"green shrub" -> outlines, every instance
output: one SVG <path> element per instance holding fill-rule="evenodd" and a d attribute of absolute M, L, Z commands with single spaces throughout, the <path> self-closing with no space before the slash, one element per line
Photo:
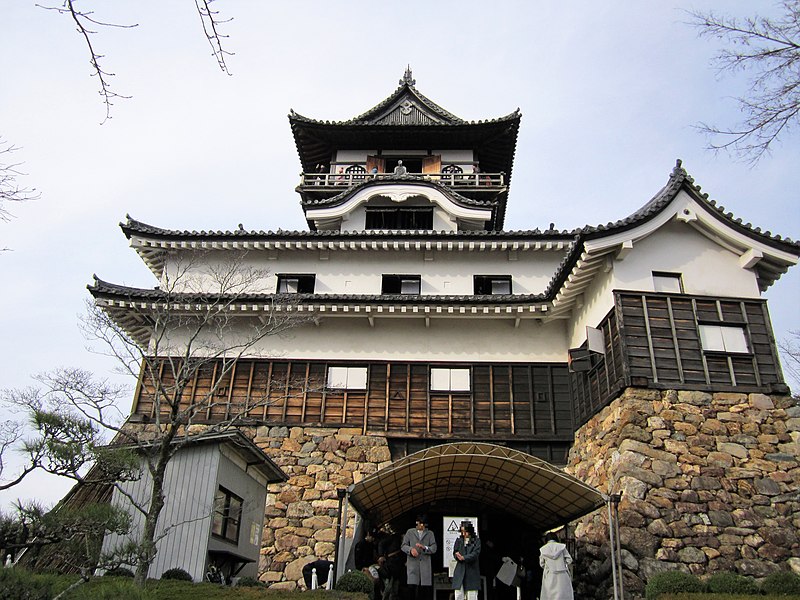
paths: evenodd
<path fill-rule="evenodd" d="M 180 568 L 172 568 L 163 572 L 160 579 L 168 580 L 193 581 L 192 576 L 186 571 Z"/>
<path fill-rule="evenodd" d="M 0 567 L 0 596 L 4 600 L 49 600 L 54 594 L 54 589 L 58 578 L 54 576 L 47 576 L 37 575 L 17 567 L 7 569 Z"/>
<path fill-rule="evenodd" d="M 714 593 L 728 594 L 755 595 L 759 594 L 759 588 L 756 582 L 750 578 L 730 572 L 718 572 L 710 576 L 705 582 L 709 592 Z"/>
<path fill-rule="evenodd" d="M 236 584 L 237 587 L 259 587 L 263 585 L 258 579 L 248 576 L 244 576 L 239 578 Z"/>
<path fill-rule="evenodd" d="M 770 595 L 800 595 L 800 577 L 792 572 L 788 571 L 780 571 L 771 574 L 765 578 L 761 585 L 761 589 L 762 593 Z"/>
<path fill-rule="evenodd" d="M 366 594 L 372 599 L 374 594 L 374 580 L 368 575 L 360 571 L 349 571 L 338 578 L 334 587 L 337 590 L 347 592 L 358 592 Z"/>
<path fill-rule="evenodd" d="M 666 571 L 655 575 L 646 583 L 645 594 L 646 600 L 656 600 L 660 594 L 669 593 L 699 593 L 704 591 L 704 585 L 696 576 L 678 571 Z"/>
<path fill-rule="evenodd" d="M 120 577 L 133 578 L 134 574 L 132 570 L 124 567 L 116 567 L 106 571 L 103 575 L 110 577 Z"/>

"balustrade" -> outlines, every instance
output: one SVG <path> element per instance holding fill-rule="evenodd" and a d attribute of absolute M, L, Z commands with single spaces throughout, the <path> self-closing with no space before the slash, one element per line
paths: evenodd
<path fill-rule="evenodd" d="M 440 172 L 438 173 L 409 173 L 404 176 L 413 180 L 431 181 L 455 188 L 470 189 L 474 191 L 497 191 L 497 188 L 505 186 L 505 173 L 458 173 Z M 359 172 L 353 173 L 301 173 L 301 186 L 306 187 L 334 188 L 344 188 L 370 180 L 393 180 L 397 177 L 391 173 L 380 173 L 374 174 Z"/>

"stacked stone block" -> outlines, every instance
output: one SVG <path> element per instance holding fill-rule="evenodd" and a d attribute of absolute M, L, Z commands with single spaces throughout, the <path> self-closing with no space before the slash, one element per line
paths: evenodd
<path fill-rule="evenodd" d="M 337 492 L 391 464 L 391 457 L 386 438 L 379 435 L 363 435 L 361 429 L 344 428 L 282 427 L 260 427 L 255 433 L 254 441 L 290 477 L 286 483 L 270 485 L 266 502 L 265 522 L 259 571 L 261 580 L 269 584 L 271 589 L 293 590 L 304 585 L 301 570 L 304 565 L 317 558 L 333 560 L 335 551 L 337 520 L 339 503 Z M 351 509 L 348 514 L 348 536 L 352 538 L 355 515 Z"/>
<path fill-rule="evenodd" d="M 605 493 L 622 493 L 619 509 L 621 551 L 625 588 L 635 597 L 642 595 L 647 578 L 660 571 L 675 569 L 702 575 L 720 570 L 761 578 L 776 570 L 792 567 L 800 571 L 800 409 L 792 397 L 629 388 L 577 431 L 567 471 Z M 612 572 L 606 509 L 581 520 L 575 531 L 579 549 L 576 573 L 579 597 L 608 598 Z"/>

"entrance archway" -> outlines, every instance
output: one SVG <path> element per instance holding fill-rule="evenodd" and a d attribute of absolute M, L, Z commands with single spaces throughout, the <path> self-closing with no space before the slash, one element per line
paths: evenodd
<path fill-rule="evenodd" d="M 350 503 L 370 522 L 380 524 L 391 522 L 418 508 L 445 501 L 483 504 L 515 516 L 541 532 L 566 524 L 606 504 L 606 497 L 595 489 L 543 460 L 509 448 L 487 443 L 459 442 L 432 447 L 407 456 L 353 485 L 349 494 Z"/>
<path fill-rule="evenodd" d="M 371 527 L 388 524 L 397 532 L 413 524 L 415 514 L 426 513 L 438 539 L 448 522 L 441 517 L 448 515 L 472 516 L 478 519 L 484 546 L 481 555 L 481 572 L 491 583 L 503 556 L 511 556 L 515 560 L 534 565 L 534 574 L 538 568 L 537 552 L 539 536 L 549 530 L 565 525 L 605 505 L 609 499 L 592 487 L 543 460 L 510 448 L 481 442 L 458 442 L 431 447 L 407 456 L 351 486 L 347 493 L 350 503 Z M 501 586 L 490 590 L 484 597 L 490 600 L 514 600 L 512 588 Z M 441 544 L 435 560 L 435 573 L 449 562 Z M 529 593 L 538 586 L 538 582 L 529 580 Z M 442 585 L 449 589 L 445 572 Z M 438 585 L 434 575 L 434 589 Z"/>

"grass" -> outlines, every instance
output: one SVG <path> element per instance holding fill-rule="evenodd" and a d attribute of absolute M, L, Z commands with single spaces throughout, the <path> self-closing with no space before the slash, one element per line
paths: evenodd
<path fill-rule="evenodd" d="M 302 600 L 316 600 L 366 600 L 366 594 L 326 591 L 271 591 L 261 587 L 230 587 L 206 583 L 194 583 L 170 580 L 148 582 L 144 589 L 137 588 L 129 577 L 97 577 L 76 588 L 66 596 L 67 600 L 247 600 L 255 599 L 274 600 Z M 38 600 L 48 600 L 74 582 L 76 577 L 33 574 L 18 570 L 13 576 L 0 570 L 0 598 L 22 599 L 32 597 Z M 29 596 L 26 594 L 34 589 L 40 590 L 44 586 L 50 589 L 48 594 Z"/>
<path fill-rule="evenodd" d="M 659 596 L 658 600 L 751 600 L 755 599 L 760 600 L 799 600 L 800 596 L 794 595 L 753 595 L 700 593 L 696 594 L 683 593 L 681 594 L 663 594 Z"/>

